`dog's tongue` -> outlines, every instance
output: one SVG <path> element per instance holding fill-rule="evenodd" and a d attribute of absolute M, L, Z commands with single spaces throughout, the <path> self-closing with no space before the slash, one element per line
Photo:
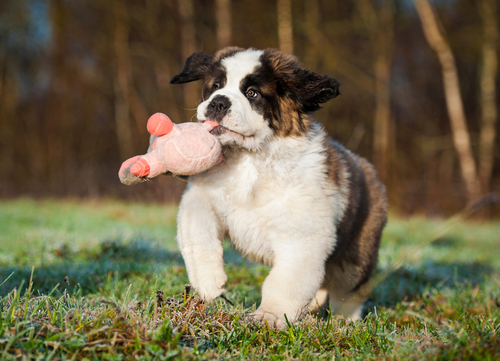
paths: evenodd
<path fill-rule="evenodd" d="M 211 120 L 205 120 L 204 122 L 205 124 L 209 124 L 212 128 L 214 128 L 220 125 L 218 122 Z"/>

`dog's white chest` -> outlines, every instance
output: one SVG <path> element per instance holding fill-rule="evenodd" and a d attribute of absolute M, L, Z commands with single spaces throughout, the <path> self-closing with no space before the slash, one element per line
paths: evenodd
<path fill-rule="evenodd" d="M 273 225 L 279 217 L 279 209 L 286 207 L 283 200 L 280 196 L 281 183 L 279 178 L 269 166 L 250 157 L 242 157 L 238 163 L 228 168 L 224 175 L 225 181 L 220 190 L 221 198 L 213 199 L 216 211 L 220 216 L 234 246 L 246 255 L 254 259 L 263 261 L 267 263 L 272 263 L 273 245 Z"/>
<path fill-rule="evenodd" d="M 313 178 L 316 173 L 320 179 L 323 173 L 297 166 L 297 162 L 263 157 L 257 157 L 253 154 L 242 154 L 237 158 L 203 177 L 203 186 L 206 191 L 222 228 L 229 234 L 232 244 L 246 256 L 256 260 L 271 264 L 276 250 L 281 249 L 292 239 L 296 240 L 316 232 L 324 219 L 331 223 L 331 213 L 330 201 L 321 182 Z M 309 165 L 316 160 L 307 160 Z M 324 226 L 329 229 L 329 225 Z"/>

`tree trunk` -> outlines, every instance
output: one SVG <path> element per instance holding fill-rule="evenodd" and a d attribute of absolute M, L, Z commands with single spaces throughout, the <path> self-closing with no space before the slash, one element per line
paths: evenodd
<path fill-rule="evenodd" d="M 390 84 L 391 74 L 392 54 L 388 54 L 384 51 L 379 53 L 375 61 L 375 96 L 376 104 L 374 122 L 374 143 L 375 164 L 380 177 L 383 182 L 388 182 L 390 171 L 390 147 L 391 125 L 391 105 Z"/>
<path fill-rule="evenodd" d="M 63 195 L 67 195 L 67 178 L 65 162 L 67 158 L 73 158 L 74 154 L 69 150 L 65 150 L 64 144 L 72 144 L 74 140 L 72 131 L 65 134 L 64 130 L 67 129 L 67 122 L 73 118 L 73 114 L 65 112 L 70 102 L 65 96 L 69 91 L 66 61 L 66 54 L 64 53 L 68 24 L 66 14 L 65 2 L 61 0 L 52 0 L 50 9 L 52 44 L 50 52 L 50 61 L 55 73 L 52 75 L 50 87 L 51 91 L 46 103 L 46 120 L 44 126 L 47 137 L 46 138 L 47 182 L 50 186 L 50 192 L 56 194 Z"/>
<path fill-rule="evenodd" d="M 219 49 L 230 45 L 231 41 L 232 33 L 232 28 L 231 5 L 231 0 L 216 0 L 216 10 L 217 32 L 217 43 Z"/>
<path fill-rule="evenodd" d="M 305 22 L 303 30 L 307 37 L 307 48 L 304 55 L 304 61 L 307 66 L 313 69 L 317 68 L 318 66 L 319 53 L 321 49 L 320 43 L 322 36 L 319 26 L 320 22 L 320 11 L 319 0 L 310 0 L 304 3 Z"/>
<path fill-rule="evenodd" d="M 129 110 L 121 88 L 117 73 L 114 80 L 115 100 L 114 104 L 115 104 L 114 112 L 115 116 L 115 126 L 118 143 L 120 158 L 124 160 L 130 157 L 134 154 L 132 143 L 132 130 L 130 124 Z"/>
<path fill-rule="evenodd" d="M 472 152 L 471 143 L 461 96 L 458 74 L 454 57 L 449 46 L 439 28 L 436 16 L 428 0 L 414 0 L 415 5 L 422 24 L 424 34 L 430 46 L 436 53 L 441 64 L 443 76 L 444 90 L 448 112 L 450 120 L 454 146 L 458 155 L 461 171 L 461 175 L 465 185 L 468 200 L 472 201 L 480 196 L 481 192 L 481 186 L 477 175 L 476 164 Z"/>
<path fill-rule="evenodd" d="M 126 8 L 119 0 L 115 0 L 113 4 L 116 24 L 114 42 L 117 64 L 118 80 L 122 93 L 127 105 L 135 119 L 138 133 L 143 135 L 146 131 L 146 122 L 148 118 L 148 113 L 141 101 L 133 83 L 132 65 L 128 38 L 130 29 L 129 19 Z"/>
<path fill-rule="evenodd" d="M 482 49 L 482 64 L 480 86 L 482 117 L 482 125 L 480 135 L 479 175 L 484 192 L 489 192 L 494 159 L 494 144 L 496 136 L 497 109 L 496 100 L 496 81 L 498 66 L 498 56 L 496 52 L 498 37 L 497 0 L 481 0 L 481 14 L 483 22 L 483 29 L 484 37 Z"/>
<path fill-rule="evenodd" d="M 181 19 L 181 37 L 182 55 L 184 61 L 197 50 L 196 46 L 195 29 L 193 0 L 178 0 L 178 6 Z M 184 107 L 190 110 L 195 110 L 199 99 L 199 88 L 197 83 L 187 83 L 183 85 L 184 95 Z"/>
<path fill-rule="evenodd" d="M 16 144 L 19 140 L 16 137 L 16 124 L 20 124 L 16 118 L 16 109 L 18 106 L 18 76 L 14 75 L 14 64 L 18 64 L 17 59 L 11 59 L 6 53 L 0 60 L 0 136 L 0 171 L 4 175 L 0 181 L 0 196 L 8 196 L 13 189 L 9 189 L 19 181 L 18 174 L 23 174 L 16 168 L 15 153 Z M 38 176 L 37 172 L 30 172 L 30 176 Z M 38 164 L 42 163 L 38 157 Z M 40 157 L 39 152 L 36 156 Z"/>
<path fill-rule="evenodd" d="M 390 88 L 394 33 L 394 10 L 391 1 L 385 1 L 381 4 L 379 9 L 376 9 L 371 1 L 367 0 L 357 0 L 357 5 L 367 29 L 374 55 L 375 94 L 374 136 L 373 140 L 374 160 L 379 176 L 384 183 L 387 183 L 389 179 L 391 158 L 391 137 L 391 93 Z"/>
<path fill-rule="evenodd" d="M 293 36 L 292 13 L 292 9 L 291 0 L 277 0 L 277 7 L 278 27 L 279 49 L 286 53 L 293 54 L 294 48 Z"/>

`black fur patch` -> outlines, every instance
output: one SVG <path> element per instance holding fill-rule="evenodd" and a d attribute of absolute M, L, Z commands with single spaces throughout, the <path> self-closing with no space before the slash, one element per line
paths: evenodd
<path fill-rule="evenodd" d="M 372 166 L 363 158 L 354 154 L 335 141 L 328 141 L 324 148 L 328 151 L 326 162 L 329 172 L 328 177 L 334 183 L 340 185 L 343 181 L 339 176 L 339 172 L 347 170 L 349 187 L 349 195 L 346 209 L 340 223 L 337 228 L 337 242 L 335 250 L 329 257 L 326 264 L 344 269 L 344 265 L 350 264 L 359 267 L 358 276 L 351 280 L 351 292 L 355 292 L 367 283 L 376 267 L 381 235 L 387 219 L 387 204 L 384 186 L 380 183 Z"/>
<path fill-rule="evenodd" d="M 336 80 L 325 75 L 320 75 L 302 68 L 295 57 L 273 49 L 267 49 L 260 58 L 262 65 L 253 73 L 245 77 L 241 82 L 240 89 L 243 94 L 250 88 L 258 91 L 262 97 L 249 100 L 254 110 L 263 115 L 276 135 L 285 136 L 298 136 L 306 133 L 310 126 L 309 114 L 320 108 L 319 104 L 327 101 L 337 96 L 339 84 Z"/>
<path fill-rule="evenodd" d="M 207 74 L 208 66 L 213 62 L 214 56 L 204 53 L 198 52 L 191 55 L 186 61 L 185 67 L 181 73 L 173 77 L 170 82 L 172 84 L 178 84 L 190 82 L 202 79 Z"/>

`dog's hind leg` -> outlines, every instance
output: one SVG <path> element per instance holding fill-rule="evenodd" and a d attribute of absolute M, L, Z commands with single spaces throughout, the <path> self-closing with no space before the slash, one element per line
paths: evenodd
<path fill-rule="evenodd" d="M 324 285 L 328 291 L 329 305 L 331 311 L 335 314 L 341 315 L 353 321 L 360 319 L 362 317 L 363 305 L 370 294 L 371 290 L 371 286 L 368 281 L 361 285 L 357 285 L 359 277 L 359 267 L 351 264 L 343 264 L 342 268 L 332 265 L 327 268 L 327 276 L 326 274 Z"/>
<path fill-rule="evenodd" d="M 310 302 L 309 307 L 309 311 L 314 312 L 322 312 L 323 309 L 327 306 L 328 296 L 328 291 L 327 289 L 322 287 L 318 290 L 314 299 Z"/>

